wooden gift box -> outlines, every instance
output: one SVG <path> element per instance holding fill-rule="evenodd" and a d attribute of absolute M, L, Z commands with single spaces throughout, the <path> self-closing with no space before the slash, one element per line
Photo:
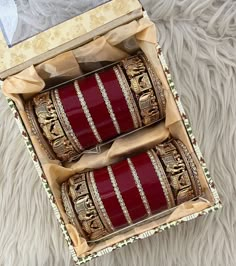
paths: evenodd
<path fill-rule="evenodd" d="M 41 156 L 38 151 L 34 141 L 30 136 L 29 128 L 26 121 L 22 107 L 18 100 L 17 93 L 21 93 L 21 83 L 19 83 L 19 87 L 15 86 L 13 90 L 8 90 L 16 74 L 18 79 L 22 73 L 30 73 L 32 65 L 36 66 L 57 56 L 63 56 L 65 52 L 73 50 L 97 39 L 101 36 L 109 34 L 112 30 L 122 26 L 132 30 L 131 23 L 139 23 L 139 27 L 145 24 L 144 30 L 154 28 L 138 0 L 122 1 L 124 0 L 112 0 L 71 19 L 40 33 L 9 48 L 4 39 L 3 35 L 0 35 L 0 78 L 4 81 L 2 82 L 3 92 L 6 94 L 9 105 L 13 113 L 34 163 L 48 196 L 68 245 L 75 263 L 79 265 L 99 256 L 103 255 L 137 240 L 145 238 L 186 221 L 190 220 L 218 209 L 221 205 L 219 197 L 204 161 L 188 120 L 181 103 L 162 53 L 160 46 L 156 43 L 151 43 L 151 49 L 155 48 L 156 60 L 162 80 L 166 85 L 171 101 L 175 104 L 175 108 L 180 119 L 180 126 L 199 163 L 200 170 L 202 174 L 202 181 L 206 198 L 190 203 L 188 210 L 182 211 L 178 208 L 171 216 L 159 219 L 156 223 L 149 224 L 145 224 L 135 230 L 123 234 L 122 236 L 87 250 L 84 253 L 79 251 L 84 244 L 73 237 L 71 230 L 64 218 L 61 212 L 46 173 L 42 165 Z M 63 81 L 76 77 L 77 73 L 75 68 L 74 73 L 67 74 L 64 69 L 58 74 L 63 73 Z M 47 74 L 40 72 L 45 78 L 55 83 L 56 77 L 52 79 L 48 78 Z M 148 30 L 142 36 L 148 35 Z M 148 52 L 149 48 L 144 51 Z"/>

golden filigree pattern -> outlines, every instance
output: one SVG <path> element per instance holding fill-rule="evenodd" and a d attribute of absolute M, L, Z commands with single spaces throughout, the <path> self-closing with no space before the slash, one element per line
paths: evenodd
<path fill-rule="evenodd" d="M 201 195 L 201 188 L 198 177 L 197 171 L 191 155 L 184 144 L 180 141 L 173 140 L 165 142 L 156 146 L 155 150 L 160 159 L 162 163 L 174 195 L 175 200 L 177 205 L 192 199 L 196 197 Z M 198 187 L 198 190 L 195 188 Z"/>
<path fill-rule="evenodd" d="M 59 159 L 63 161 L 69 161 L 73 158 L 78 155 L 77 151 L 76 151 L 71 143 L 66 136 L 63 129 L 61 125 L 51 97 L 50 92 L 40 94 L 36 95 L 33 99 L 34 109 L 39 125 L 42 130 L 44 135 L 48 141 L 54 152 Z M 40 135 L 37 136 L 40 137 Z"/>
<path fill-rule="evenodd" d="M 70 221 L 71 219 L 74 223 L 75 218 L 75 216 L 78 221 L 80 225 L 73 223 L 79 230 L 79 232 L 83 231 L 83 236 L 87 239 L 91 240 L 98 239 L 108 234 L 108 233 L 103 224 L 96 209 L 93 201 L 89 192 L 88 185 L 86 179 L 86 174 L 77 174 L 70 178 L 67 183 L 63 183 L 68 185 L 68 192 L 62 190 L 62 197 L 63 203 L 68 216 Z M 74 209 L 73 213 L 70 208 L 68 211 L 68 201 L 73 203 Z M 63 194 L 69 193 L 67 196 L 63 195 Z"/>
<path fill-rule="evenodd" d="M 133 91 L 140 110 L 143 125 L 147 125 L 155 122 L 165 117 L 165 99 L 161 96 L 164 96 L 163 89 L 162 85 L 159 79 L 152 69 L 150 64 L 147 60 L 143 53 L 138 53 L 138 55 L 122 60 L 121 66 L 129 80 L 131 90 Z"/>

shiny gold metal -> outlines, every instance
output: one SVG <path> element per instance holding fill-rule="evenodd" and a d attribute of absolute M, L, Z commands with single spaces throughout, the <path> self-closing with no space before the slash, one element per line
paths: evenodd
<path fill-rule="evenodd" d="M 143 125 L 147 125 L 155 122 L 165 117 L 165 101 L 163 89 L 162 85 L 159 79 L 152 69 L 151 65 L 146 58 L 143 53 L 138 53 L 138 55 L 130 58 L 124 59 L 121 63 L 121 67 L 124 71 L 128 79 L 129 84 L 135 98 L 136 98 L 135 102 L 136 102 L 139 108 L 142 119 Z"/>
<path fill-rule="evenodd" d="M 31 101 L 27 101 L 25 105 L 25 111 L 27 115 L 28 119 L 30 123 L 32 133 L 37 139 L 40 145 L 45 151 L 46 152 L 49 159 L 54 160 L 56 159 L 56 156 L 48 142 L 46 140 L 38 123 L 37 120 L 36 116 L 34 112 L 33 104 Z"/>
<path fill-rule="evenodd" d="M 61 125 L 51 97 L 50 91 L 45 93 L 36 95 L 33 99 L 34 110 L 40 127 L 42 130 L 43 134 L 46 138 L 57 158 L 63 161 L 69 161 L 77 155 L 78 153 L 73 146 L 67 137 Z M 32 128 L 36 128 L 36 124 L 32 124 Z"/>
<path fill-rule="evenodd" d="M 122 62 L 123 66 L 125 69 L 127 75 L 129 79 L 131 79 L 135 77 L 140 75 L 146 71 L 146 67 L 144 66 L 143 62 L 138 56 L 134 56 L 134 57 L 124 59 Z"/>
<path fill-rule="evenodd" d="M 69 196 L 69 187 L 67 182 L 66 182 L 62 184 L 61 189 L 61 193 L 62 201 L 66 214 L 68 218 L 69 222 L 70 223 L 75 226 L 75 227 L 78 231 L 80 235 L 81 236 L 85 238 L 86 238 L 86 235 L 83 230 L 80 224 L 73 206 Z"/>
<path fill-rule="evenodd" d="M 143 53 L 139 53 L 139 55 L 145 65 L 149 76 L 152 84 L 153 85 L 153 89 L 155 93 L 158 104 L 159 110 L 159 116 L 160 118 L 164 118 L 165 116 L 166 102 L 163 85 L 151 63 Z"/>
<path fill-rule="evenodd" d="M 201 186 L 198 177 L 197 169 L 191 155 L 184 144 L 178 140 L 172 140 L 156 146 L 155 150 L 161 161 L 165 171 L 174 195 L 175 200 L 177 205 L 201 195 Z"/>
<path fill-rule="evenodd" d="M 87 239 L 92 240 L 100 238 L 108 234 L 108 232 L 104 226 L 95 206 L 92 198 L 89 191 L 88 185 L 86 179 L 87 178 L 86 174 L 78 174 L 71 177 L 68 182 L 64 183 L 62 189 L 64 186 L 68 186 L 68 197 L 62 197 L 63 202 L 64 206 L 68 209 L 68 206 L 72 205 L 75 211 L 76 215 L 79 225 L 77 223 L 76 225 L 81 235 Z M 71 220 L 75 226 L 74 217 L 71 213 L 70 208 L 69 211 L 67 209 L 66 211 L 69 216 L 69 220 Z M 66 193 L 62 191 L 62 195 Z"/>
<path fill-rule="evenodd" d="M 177 149 L 181 155 L 185 163 L 187 169 L 189 173 L 190 178 L 193 188 L 194 192 L 196 195 L 200 195 L 202 193 L 202 189 L 198 175 L 197 168 L 192 156 L 191 155 L 186 146 L 179 140 L 174 140 L 175 145 Z"/>

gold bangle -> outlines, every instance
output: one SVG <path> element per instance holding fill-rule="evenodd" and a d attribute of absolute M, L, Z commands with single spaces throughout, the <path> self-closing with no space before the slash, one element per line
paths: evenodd
<path fill-rule="evenodd" d="M 139 55 L 142 59 L 146 67 L 148 73 L 152 82 L 154 91 L 155 91 L 156 97 L 158 103 L 160 114 L 160 118 L 164 118 L 165 117 L 166 103 L 166 98 L 165 100 L 163 85 L 161 81 L 155 72 L 152 65 L 148 59 L 143 53 L 139 53 Z"/>
<path fill-rule="evenodd" d="M 45 139 L 44 135 L 43 135 L 41 130 L 38 124 L 37 119 L 34 112 L 33 105 L 31 101 L 27 101 L 25 105 L 25 111 L 27 115 L 28 119 L 30 123 L 31 129 L 33 134 L 37 139 L 40 145 L 45 151 L 46 152 L 49 159 L 54 160 L 56 159 L 56 156 L 51 147 Z"/>
<path fill-rule="evenodd" d="M 68 197 L 62 198 L 65 207 L 68 205 L 68 201 L 73 205 L 79 225 L 77 225 L 79 233 L 84 237 L 89 240 L 94 240 L 103 237 L 109 233 L 104 226 L 95 206 L 88 187 L 86 179 L 86 174 L 78 174 L 71 177 L 63 186 L 68 186 Z"/>
<path fill-rule="evenodd" d="M 42 130 L 44 135 L 52 148 L 53 151 L 60 160 L 65 161 L 70 161 L 74 159 L 74 158 L 78 156 L 78 152 L 74 148 L 68 138 L 67 138 L 58 118 L 58 116 L 49 91 L 41 94 L 36 95 L 33 99 L 34 110 L 40 127 Z M 35 130 L 37 122 L 36 124 L 32 124 L 32 129 Z M 45 145 L 46 152 L 48 145 Z"/>
<path fill-rule="evenodd" d="M 62 184 L 61 189 L 62 202 L 67 216 L 70 223 L 75 226 L 79 233 L 82 237 L 86 238 L 86 236 L 80 224 L 74 209 L 71 202 L 69 195 L 69 187 L 67 182 L 66 182 Z"/>
<path fill-rule="evenodd" d="M 181 155 L 185 163 L 187 170 L 188 170 L 191 181 L 195 195 L 201 195 L 202 193 L 202 189 L 198 175 L 197 168 L 194 162 L 193 158 L 185 145 L 179 140 L 173 140 L 173 142 Z"/>
<path fill-rule="evenodd" d="M 155 150 L 161 161 L 173 192 L 176 203 L 178 205 L 189 200 L 193 199 L 193 198 L 201 195 L 201 186 L 198 187 L 198 190 L 195 189 L 196 185 L 199 181 L 196 166 L 192 160 L 192 158 L 185 145 L 181 141 L 171 140 L 155 147 Z M 186 148 L 186 152 L 191 158 L 186 158 L 183 152 L 184 147 Z M 191 164 L 190 165 L 189 160 L 191 160 Z"/>
<path fill-rule="evenodd" d="M 165 117 L 165 99 L 164 95 L 163 88 L 160 81 L 152 69 L 150 64 L 142 52 L 135 56 L 130 58 L 124 59 L 120 64 L 125 73 L 128 78 L 130 85 L 130 87 L 135 96 L 137 104 L 138 104 L 143 124 L 147 125 L 155 122 Z"/>

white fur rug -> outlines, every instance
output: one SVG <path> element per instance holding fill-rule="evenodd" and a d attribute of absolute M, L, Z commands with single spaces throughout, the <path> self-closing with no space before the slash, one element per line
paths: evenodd
<path fill-rule="evenodd" d="M 114 252 L 92 262 L 88 265 L 116 266 L 120 265 L 139 266 L 153 265 L 214 266 L 223 265 L 232 266 L 236 264 L 236 210 L 235 206 L 236 198 L 236 54 L 236 2 L 232 0 L 143 0 L 147 10 L 159 28 L 160 42 L 169 64 L 178 90 L 185 108 L 190 118 L 194 131 L 223 201 L 224 207 L 221 211 L 198 219 Z M 72 263 L 69 252 L 46 196 L 11 113 L 3 96 L 1 94 L 0 107 L 0 201 L 0 266 L 18 266 L 66 266 Z M 79 3 L 79 1 L 73 0 L 20 0 L 27 6 L 33 8 L 35 12 L 48 15 L 56 5 L 57 14 L 67 15 L 65 3 Z"/>

